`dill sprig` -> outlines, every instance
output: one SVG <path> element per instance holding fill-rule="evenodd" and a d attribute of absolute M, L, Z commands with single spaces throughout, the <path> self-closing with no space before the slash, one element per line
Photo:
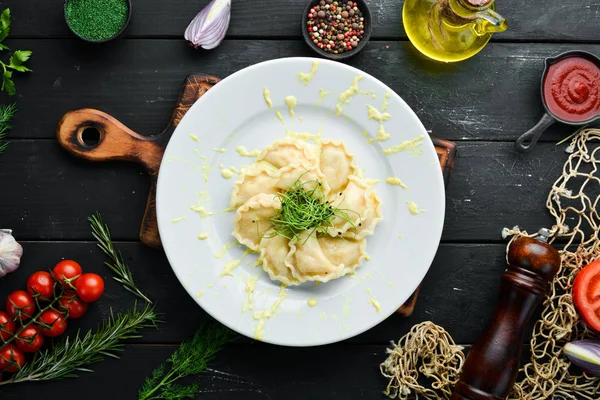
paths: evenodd
<path fill-rule="evenodd" d="M 133 280 L 132 274 L 130 269 L 124 260 L 121 253 L 114 248 L 108 226 L 103 220 L 101 215 L 97 212 L 96 214 L 88 218 L 92 231 L 93 235 L 98 242 L 97 245 L 113 262 L 105 262 L 105 264 L 116 276 L 112 278 L 121 283 L 124 287 L 127 290 L 151 304 L 152 302 L 135 284 Z"/>
<path fill-rule="evenodd" d="M 8 380 L 1 381 L 0 385 L 4 385 L 24 382 L 58 380 L 66 378 L 78 377 L 77 372 L 94 372 L 85 366 L 102 361 L 106 357 L 119 358 L 116 353 L 123 351 L 122 340 L 131 339 L 141 337 L 136 333 L 140 328 L 154 326 L 157 321 L 153 305 L 146 304 L 144 308 L 139 310 L 135 307 L 131 310 L 123 314 L 111 315 L 98 329 L 94 334 L 90 330 L 82 338 L 79 333 L 71 340 L 68 336 L 50 348 L 35 354 L 33 359 L 28 362 Z"/>
<path fill-rule="evenodd" d="M 11 122 L 13 118 L 16 111 L 16 104 L 9 104 L 5 105 L 0 105 L 0 141 L 5 139 L 7 131 L 12 128 Z M 0 153 L 4 151 L 7 147 L 9 143 L 5 142 L 0 144 Z"/>
<path fill-rule="evenodd" d="M 180 379 L 193 375 L 197 375 L 205 371 L 208 364 L 222 347 L 234 337 L 231 331 L 220 325 L 210 323 L 201 326 L 192 339 L 185 342 L 162 364 L 147 378 L 138 393 L 138 400 L 173 399 L 193 398 L 194 394 L 200 389 L 197 381 L 186 386 L 175 383 Z"/>
<path fill-rule="evenodd" d="M 300 236 L 301 233 L 308 230 L 311 233 L 306 237 L 306 241 L 315 232 L 325 234 L 328 228 L 333 227 L 332 221 L 335 217 L 339 217 L 346 221 L 354 228 L 357 228 L 349 216 L 353 211 L 337 207 L 328 202 L 327 198 L 324 192 L 322 183 L 318 180 L 314 180 L 302 182 L 300 177 L 285 192 L 278 194 L 281 204 L 281 209 L 275 216 L 270 219 L 275 235 L 280 235 L 292 240 Z"/>

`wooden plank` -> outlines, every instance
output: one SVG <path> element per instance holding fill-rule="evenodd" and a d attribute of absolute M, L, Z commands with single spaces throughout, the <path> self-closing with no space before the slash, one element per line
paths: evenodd
<path fill-rule="evenodd" d="M 382 393 L 388 382 L 380 373 L 379 366 L 387 357 L 386 351 L 391 345 L 333 345 L 314 348 L 294 348 L 256 344 L 242 344 L 233 342 L 219 352 L 202 375 L 185 379 L 183 383 L 190 383 L 197 379 L 200 389 L 195 398 L 206 400 L 317 400 L 388 399 Z M 109 359 L 92 366 L 94 373 L 81 373 L 79 378 L 39 383 L 26 383 L 0 387 L 3 399 L 17 399 L 38 398 L 40 393 L 44 393 L 44 399 L 64 399 L 66 393 L 84 393 L 87 400 L 103 400 L 107 398 L 126 399 L 135 399 L 139 388 L 156 367 L 176 350 L 177 346 L 153 345 L 127 345 L 119 360 Z M 522 359 L 528 358 L 529 346 L 524 346 Z M 572 392 L 573 399 L 584 399 Z M 466 353 L 470 350 L 471 345 L 464 345 Z M 90 390 L 90 388 L 101 388 L 101 390 Z"/>
<path fill-rule="evenodd" d="M 193 50 L 183 43 L 166 40 L 123 40 L 106 47 L 96 47 L 73 40 L 10 40 L 11 47 L 32 49 L 35 54 L 30 63 L 34 73 L 15 75 L 18 94 L 15 98 L 0 95 L 0 103 L 18 100 L 19 111 L 14 121 L 16 127 L 8 134 L 14 138 L 54 138 L 57 122 L 69 110 L 87 107 L 96 108 L 109 113 L 140 134 L 152 135 L 161 132 L 168 122 L 177 98 L 181 82 L 191 72 L 202 72 L 221 77 L 225 77 L 247 66 L 274 58 L 294 56 L 313 56 L 312 52 L 300 41 L 226 41 L 216 51 L 201 53 Z M 371 42 L 350 64 L 379 78 L 401 95 L 436 137 L 452 140 L 514 140 L 537 122 L 543 113 L 539 92 L 540 79 L 544 57 L 566 50 L 572 46 L 553 44 L 492 44 L 479 56 L 458 65 L 431 64 L 423 60 L 407 42 Z M 542 141 L 557 141 L 574 129 L 557 123 L 542 136 Z M 600 54 L 600 45 L 580 45 L 579 48 Z"/>
<path fill-rule="evenodd" d="M 395 313 L 378 326 L 348 341 L 353 344 L 386 344 L 391 340 L 397 340 L 415 324 L 429 319 L 443 326 L 461 343 L 473 343 L 484 328 L 492 312 L 499 290 L 500 277 L 505 269 L 504 245 L 470 245 L 442 244 L 432 266 L 422 285 L 417 305 L 412 317 L 406 318 Z M 139 243 L 116 243 L 132 270 L 135 281 L 149 297 L 157 302 L 158 309 L 166 323 L 160 325 L 158 329 L 146 329 L 136 343 L 178 343 L 193 334 L 202 320 L 208 317 L 183 288 L 174 275 L 162 251 L 145 247 Z M 105 295 L 99 303 L 91 305 L 87 315 L 79 321 L 72 321 L 68 329 L 71 334 L 80 328 L 84 331 L 95 328 L 100 320 L 104 319 L 110 311 L 119 312 L 131 308 L 135 298 L 111 278 L 111 274 L 103 264 L 105 258 L 93 243 L 71 242 L 23 242 L 24 254 L 21 267 L 15 272 L 0 280 L 0 302 L 11 292 L 24 286 L 28 276 L 36 270 L 52 268 L 54 264 L 64 258 L 77 259 L 85 271 L 96 272 L 105 278 L 106 286 Z M 378 261 L 374 258 L 362 268 L 370 268 Z M 253 342 L 249 339 L 239 339 L 243 342 Z M 222 290 L 217 283 L 214 290 Z"/>
<path fill-rule="evenodd" d="M 523 2 L 516 0 L 505 0 L 497 4 L 497 10 L 509 20 L 509 29 L 505 32 L 494 36 L 494 40 L 542 41 L 600 41 L 600 35 L 593 22 L 600 18 L 600 9 L 597 4 L 586 4 L 576 0 L 553 2 L 538 0 Z M 229 37 L 240 38 L 249 37 L 300 38 L 301 17 L 307 1 L 289 0 L 278 0 L 276 4 L 269 0 L 233 1 Z M 170 37 L 183 38 L 183 33 L 187 25 L 208 1 L 204 0 L 199 2 L 179 1 L 175 3 L 162 0 L 134 1 L 134 13 L 126 37 Z M 32 37 L 49 36 L 66 36 L 70 34 L 64 20 L 61 6 L 44 0 L 15 1 L 10 6 L 14 17 L 13 28 L 13 35 Z M 369 1 L 373 22 L 373 38 L 397 39 L 406 37 L 402 23 L 402 13 L 403 1 L 391 0 Z"/>
<path fill-rule="evenodd" d="M 0 182 L 9 195 L 0 196 L 0 211 L 3 226 L 13 228 L 21 239 L 38 240 L 79 240 L 92 238 L 85 218 L 98 210 L 110 221 L 115 239 L 137 240 L 148 191 L 148 179 L 137 167 L 122 163 L 92 163 L 79 160 L 63 151 L 54 140 L 14 140 L 0 158 Z M 518 225 L 531 231 L 551 225 L 551 220 L 545 209 L 545 200 L 552 184 L 559 175 L 567 155 L 563 152 L 564 146 L 558 147 L 551 143 L 541 143 L 528 155 L 516 154 L 512 143 L 500 142 L 458 142 L 459 154 L 447 193 L 446 222 L 442 240 L 456 242 L 501 241 L 500 233 L 503 227 Z"/>
<path fill-rule="evenodd" d="M 346 346 L 342 345 L 303 349 L 247 344 L 243 345 L 231 344 L 219 353 L 207 372 L 198 377 L 201 390 L 196 398 L 207 400 L 225 399 L 230 400 L 247 400 L 284 399 L 288 400 L 313 399 L 384 399 L 382 392 L 385 388 L 386 382 L 379 372 L 379 364 L 386 359 L 385 346 Z M 19 384 L 2 387 L 1 391 L 3 399 L 14 399 L 37 398 L 42 391 L 46 399 L 65 398 L 65 394 L 85 393 L 85 399 L 96 400 L 109 398 L 122 399 L 134 399 L 145 378 L 177 348 L 173 346 L 127 346 L 120 360 L 109 359 L 93 366 L 95 372 L 90 374 L 82 373 L 79 378 L 52 382 Z M 94 387 L 101 390 L 89 390 Z"/>

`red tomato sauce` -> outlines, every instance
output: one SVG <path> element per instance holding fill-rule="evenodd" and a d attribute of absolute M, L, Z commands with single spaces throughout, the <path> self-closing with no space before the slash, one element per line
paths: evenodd
<path fill-rule="evenodd" d="M 586 58 L 573 56 L 561 60 L 550 66 L 544 79 L 543 92 L 545 103 L 550 112 L 560 119 L 570 122 L 582 122 L 600 114 L 600 67 Z"/>

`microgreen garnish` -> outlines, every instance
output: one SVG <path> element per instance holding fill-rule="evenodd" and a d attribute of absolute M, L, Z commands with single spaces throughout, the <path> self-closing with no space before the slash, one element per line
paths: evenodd
<path fill-rule="evenodd" d="M 333 227 L 332 221 L 335 217 L 339 217 L 346 221 L 356 230 L 356 225 L 347 214 L 354 211 L 339 208 L 328 201 L 323 189 L 323 184 L 318 180 L 311 180 L 302 182 L 300 177 L 286 191 L 277 195 L 281 202 L 281 208 L 278 214 L 271 218 L 271 222 L 273 226 L 274 233 L 285 237 L 290 240 L 297 238 L 303 232 L 308 230 L 311 233 L 306 237 L 306 241 L 314 233 L 326 234 L 328 228 Z"/>

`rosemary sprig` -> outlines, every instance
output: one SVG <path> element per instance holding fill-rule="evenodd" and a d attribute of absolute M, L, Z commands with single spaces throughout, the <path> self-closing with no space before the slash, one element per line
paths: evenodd
<path fill-rule="evenodd" d="M 118 358 L 117 353 L 124 350 L 121 341 L 141 337 L 137 332 L 142 328 L 154 326 L 159 322 L 153 306 L 149 301 L 140 309 L 136 302 L 131 310 L 115 315 L 111 312 L 110 317 L 105 320 L 95 333 L 89 331 L 82 337 L 79 331 L 73 339 L 66 337 L 59 342 L 55 342 L 51 348 L 39 352 L 8 380 L 1 381 L 0 385 L 4 385 L 24 382 L 56 380 L 78 376 L 76 372 L 93 372 L 86 366 L 101 361 L 106 357 Z M 130 270 L 113 247 L 108 228 L 103 222 L 98 213 L 93 219 L 104 234 L 96 236 L 102 249 L 110 249 L 111 253 L 118 254 L 120 262 L 118 272 L 110 268 L 121 277 L 126 274 L 128 283 L 133 286 L 133 290 L 139 291 L 133 284 Z M 18 333 L 22 332 L 32 321 L 36 321 L 43 311 L 54 307 L 59 297 L 61 297 L 64 289 L 61 288 L 60 296 L 56 296 L 48 305 L 43 308 L 38 301 L 37 295 L 33 297 L 40 312 L 29 321 L 24 323 Z M 17 336 L 13 335 L 1 345 L 9 343 Z"/>
<path fill-rule="evenodd" d="M 115 354 L 123 350 L 122 340 L 131 339 L 141 337 L 136 333 L 140 328 L 155 326 L 156 320 L 156 314 L 152 305 L 146 304 L 144 308 L 139 310 L 135 307 L 131 310 L 123 314 L 111 315 L 95 333 L 89 331 L 83 338 L 78 333 L 72 341 L 67 337 L 46 350 L 36 353 L 33 359 L 26 363 L 21 370 L 14 374 L 10 379 L 0 382 L 0 385 L 4 385 L 24 382 L 56 380 L 78 376 L 76 372 L 92 372 L 86 365 L 100 362 L 106 357 L 120 358 Z"/>
<path fill-rule="evenodd" d="M 354 222 L 350 218 L 348 214 L 354 212 L 353 211 L 340 208 L 329 203 L 324 193 L 322 184 L 319 180 L 315 180 L 302 182 L 301 177 L 292 184 L 288 190 L 277 195 L 281 203 L 281 209 L 271 220 L 275 234 L 283 236 L 290 240 L 297 238 L 303 231 L 310 230 L 310 235 L 306 235 L 306 241 L 314 232 L 326 234 L 327 228 L 332 227 L 332 222 L 335 217 L 341 218 L 349 223 L 352 227 L 356 229 Z"/>
<path fill-rule="evenodd" d="M 170 399 L 168 400 L 191 398 L 196 394 L 200 386 L 195 382 L 186 386 L 174 383 L 178 380 L 188 376 L 200 374 L 206 370 L 208 364 L 222 347 L 233 338 L 232 332 L 220 325 L 210 323 L 200 327 L 192 339 L 185 342 L 162 364 L 147 378 L 138 393 L 138 400 Z"/>
<path fill-rule="evenodd" d="M 97 245 L 113 262 L 105 262 L 105 264 L 116 276 L 112 278 L 122 284 L 126 290 L 141 298 L 148 303 L 152 305 L 152 301 L 135 285 L 130 269 L 124 260 L 121 253 L 114 248 L 108 226 L 104 222 L 99 212 L 88 218 L 92 231 L 93 235 L 98 242 Z"/>
<path fill-rule="evenodd" d="M 5 139 L 7 131 L 12 128 L 11 122 L 13 118 L 16 111 L 16 104 L 8 104 L 0 106 L 0 141 Z M 2 142 L 4 143 L 0 143 L 0 154 L 7 148 L 8 144 L 7 142 Z"/>

